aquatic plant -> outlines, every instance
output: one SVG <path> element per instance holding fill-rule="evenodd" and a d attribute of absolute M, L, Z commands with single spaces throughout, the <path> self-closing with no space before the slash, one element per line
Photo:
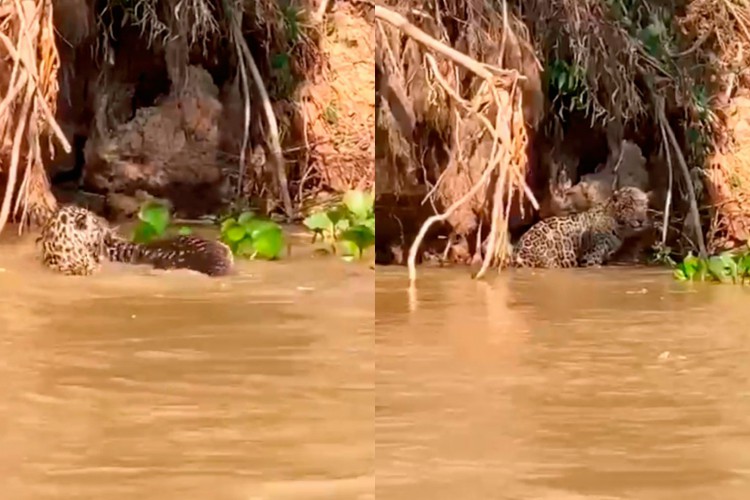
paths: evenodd
<path fill-rule="evenodd" d="M 352 190 L 345 193 L 342 202 L 328 209 L 313 213 L 304 220 L 303 224 L 313 232 L 313 244 L 320 237 L 334 254 L 340 253 L 345 260 L 360 259 L 364 251 L 375 243 L 375 230 L 374 197 L 373 193 L 356 190 Z"/>
<path fill-rule="evenodd" d="M 252 259 L 259 258 L 270 260 L 279 259 L 285 243 L 283 231 L 279 225 L 273 221 L 257 217 L 252 211 L 245 211 L 236 218 L 231 216 L 221 223 L 221 240 L 229 246 L 234 254 L 238 256 Z"/>
<path fill-rule="evenodd" d="M 689 252 L 682 262 L 674 266 L 674 278 L 680 281 L 714 281 L 722 283 L 743 283 L 750 278 L 750 247 L 740 252 L 725 252 L 705 258 L 698 257 Z"/>
<path fill-rule="evenodd" d="M 184 235 L 192 234 L 192 230 L 186 226 L 180 226 L 178 229 L 171 225 L 171 217 L 169 209 L 166 205 L 157 201 L 148 201 L 141 206 L 138 214 L 139 222 L 134 231 L 132 240 L 137 243 L 145 243 L 165 237 L 169 233 L 171 229 L 176 229 L 177 234 Z"/>

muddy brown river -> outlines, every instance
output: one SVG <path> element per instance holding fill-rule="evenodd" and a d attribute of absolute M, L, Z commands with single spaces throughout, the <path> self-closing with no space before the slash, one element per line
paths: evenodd
<path fill-rule="evenodd" d="M 690 286 L 674 282 L 666 272 L 620 268 L 494 275 L 485 282 L 469 280 L 466 270 L 421 270 L 416 296 L 409 297 L 404 269 L 378 268 L 376 280 L 376 497 L 391 500 L 423 499 L 660 500 L 750 499 L 750 290 L 737 286 Z"/>
<path fill-rule="evenodd" d="M 0 499 L 129 499 L 294 500 L 298 499 L 533 500 L 737 500 L 750 498 L 750 290 L 741 287 L 679 284 L 662 270 L 624 268 L 540 272 L 516 271 L 473 282 L 464 269 L 421 269 L 418 290 L 410 295 L 403 268 L 369 268 L 299 251 L 280 262 L 244 262 L 233 277 L 214 279 L 185 272 L 155 273 L 143 268 L 110 264 L 97 276 L 73 279 L 45 271 L 36 260 L 32 239 L 3 236 L 0 257 L 0 381 Z"/>
<path fill-rule="evenodd" d="M 0 381 L 0 499 L 83 499 L 204 499 L 208 500 L 325 499 L 372 499 L 374 486 L 374 297 L 373 270 L 333 258 L 317 259 L 304 251 L 280 262 L 241 262 L 237 276 L 215 279 L 184 272 L 152 274 L 138 267 L 110 265 L 100 275 L 84 278 L 66 277 L 46 271 L 34 259 L 33 237 L 16 238 L 4 235 L 0 255 Z"/>

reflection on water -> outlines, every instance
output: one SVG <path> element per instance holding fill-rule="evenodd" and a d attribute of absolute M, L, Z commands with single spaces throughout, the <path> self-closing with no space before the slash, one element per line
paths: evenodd
<path fill-rule="evenodd" d="M 464 270 L 422 270 L 411 312 L 404 271 L 378 268 L 376 280 L 376 497 L 398 499 L 716 499 L 729 500 L 750 498 L 750 331 L 747 318 L 750 290 L 732 286 L 693 286 L 676 283 L 663 271 L 612 268 L 597 270 L 509 272 L 482 282 L 469 279 Z"/>
<path fill-rule="evenodd" d="M 0 497 L 11 499 L 306 499 L 373 498 L 374 437 L 373 272 L 332 259 L 310 263 L 307 255 L 276 263 L 243 263 L 237 276 L 215 279 L 184 272 L 151 275 L 139 268 L 109 265 L 105 272 L 88 278 L 65 277 L 46 271 L 36 262 L 29 239 L 3 244 L 0 256 L 0 333 L 0 378 L 4 385 L 0 400 Z"/>

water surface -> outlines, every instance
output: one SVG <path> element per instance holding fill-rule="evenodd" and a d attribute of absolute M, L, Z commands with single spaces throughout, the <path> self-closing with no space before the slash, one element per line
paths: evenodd
<path fill-rule="evenodd" d="M 374 337 L 373 270 L 334 259 L 314 259 L 309 252 L 295 250 L 290 260 L 240 263 L 236 276 L 214 279 L 187 272 L 152 273 L 141 267 L 108 264 L 102 273 L 89 277 L 64 277 L 41 268 L 31 234 L 21 239 L 4 235 L 0 257 L 0 379 L 0 497 L 11 499 L 300 499 L 373 499 Z"/>
<path fill-rule="evenodd" d="M 520 270 L 490 277 L 486 282 L 470 280 L 465 270 L 421 269 L 416 295 L 409 296 L 404 269 L 379 268 L 376 277 L 376 483 L 377 499 L 515 499 L 596 500 L 750 499 L 750 289 L 735 286 L 687 285 L 674 282 L 667 271 L 626 268 L 536 272 Z"/>

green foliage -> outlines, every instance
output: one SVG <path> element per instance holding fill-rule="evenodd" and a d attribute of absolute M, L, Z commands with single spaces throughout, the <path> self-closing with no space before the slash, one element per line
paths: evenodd
<path fill-rule="evenodd" d="M 299 63 L 295 65 L 304 52 L 303 46 L 308 42 L 309 35 L 306 31 L 306 10 L 301 8 L 298 2 L 283 0 L 277 3 L 278 11 L 278 31 L 275 35 L 280 35 L 279 39 L 272 45 L 274 49 L 269 58 L 270 66 L 270 82 L 268 82 L 268 91 L 275 100 L 283 100 L 292 98 L 296 89 L 302 78 L 299 67 Z"/>
<path fill-rule="evenodd" d="M 691 100 L 692 116 L 687 128 L 686 136 L 691 156 L 697 164 L 702 164 L 705 158 L 706 153 L 713 149 L 712 142 L 712 135 L 713 125 L 716 120 L 715 114 L 711 109 L 709 91 L 704 85 L 696 85 L 691 90 L 690 96 Z"/>
<path fill-rule="evenodd" d="M 586 74 L 584 68 L 570 64 L 564 60 L 554 59 L 550 64 L 545 73 L 549 91 L 554 101 L 561 99 L 566 103 L 562 105 L 569 110 L 585 110 L 587 106 L 587 99 Z"/>
<path fill-rule="evenodd" d="M 674 46 L 670 33 L 665 23 L 665 21 L 657 16 L 651 16 L 646 26 L 637 30 L 636 36 L 641 42 L 647 53 L 662 62 L 668 62 L 669 55 Z"/>
<path fill-rule="evenodd" d="M 234 254 L 238 256 L 252 259 L 259 258 L 270 260 L 279 259 L 285 245 L 285 241 L 282 229 L 278 224 L 272 221 L 259 218 L 251 211 L 245 211 L 238 218 L 231 217 L 223 221 L 221 225 L 221 240 L 229 246 Z"/>
<path fill-rule="evenodd" d="M 340 252 L 343 257 L 348 260 L 361 258 L 364 251 L 375 243 L 375 235 L 374 197 L 372 193 L 360 191 L 350 191 L 345 194 L 341 203 L 327 210 L 313 213 L 304 220 L 304 225 L 314 233 L 313 242 L 320 236 L 335 254 Z"/>
<path fill-rule="evenodd" d="M 300 24 L 300 18 L 303 12 L 298 7 L 285 2 L 279 2 L 279 8 L 287 36 L 289 41 L 293 44 L 300 40 L 302 32 Z"/>
<path fill-rule="evenodd" d="M 280 99 L 289 98 L 292 94 L 296 85 L 291 64 L 291 57 L 287 52 L 274 54 L 270 59 L 271 69 L 271 82 L 272 92 L 274 96 Z"/>
<path fill-rule="evenodd" d="M 750 278 L 750 248 L 737 253 L 731 252 L 726 252 L 706 258 L 701 258 L 690 253 L 674 268 L 674 278 L 680 281 L 714 281 L 722 283 L 743 283 Z"/>
<path fill-rule="evenodd" d="M 167 206 L 156 201 L 150 201 L 143 204 L 138 214 L 139 222 L 135 228 L 132 239 L 135 243 L 145 243 L 165 237 L 173 228 L 171 224 L 171 216 Z M 187 235 L 192 234 L 192 230 L 188 227 L 182 226 L 175 231 L 181 235 Z"/>

